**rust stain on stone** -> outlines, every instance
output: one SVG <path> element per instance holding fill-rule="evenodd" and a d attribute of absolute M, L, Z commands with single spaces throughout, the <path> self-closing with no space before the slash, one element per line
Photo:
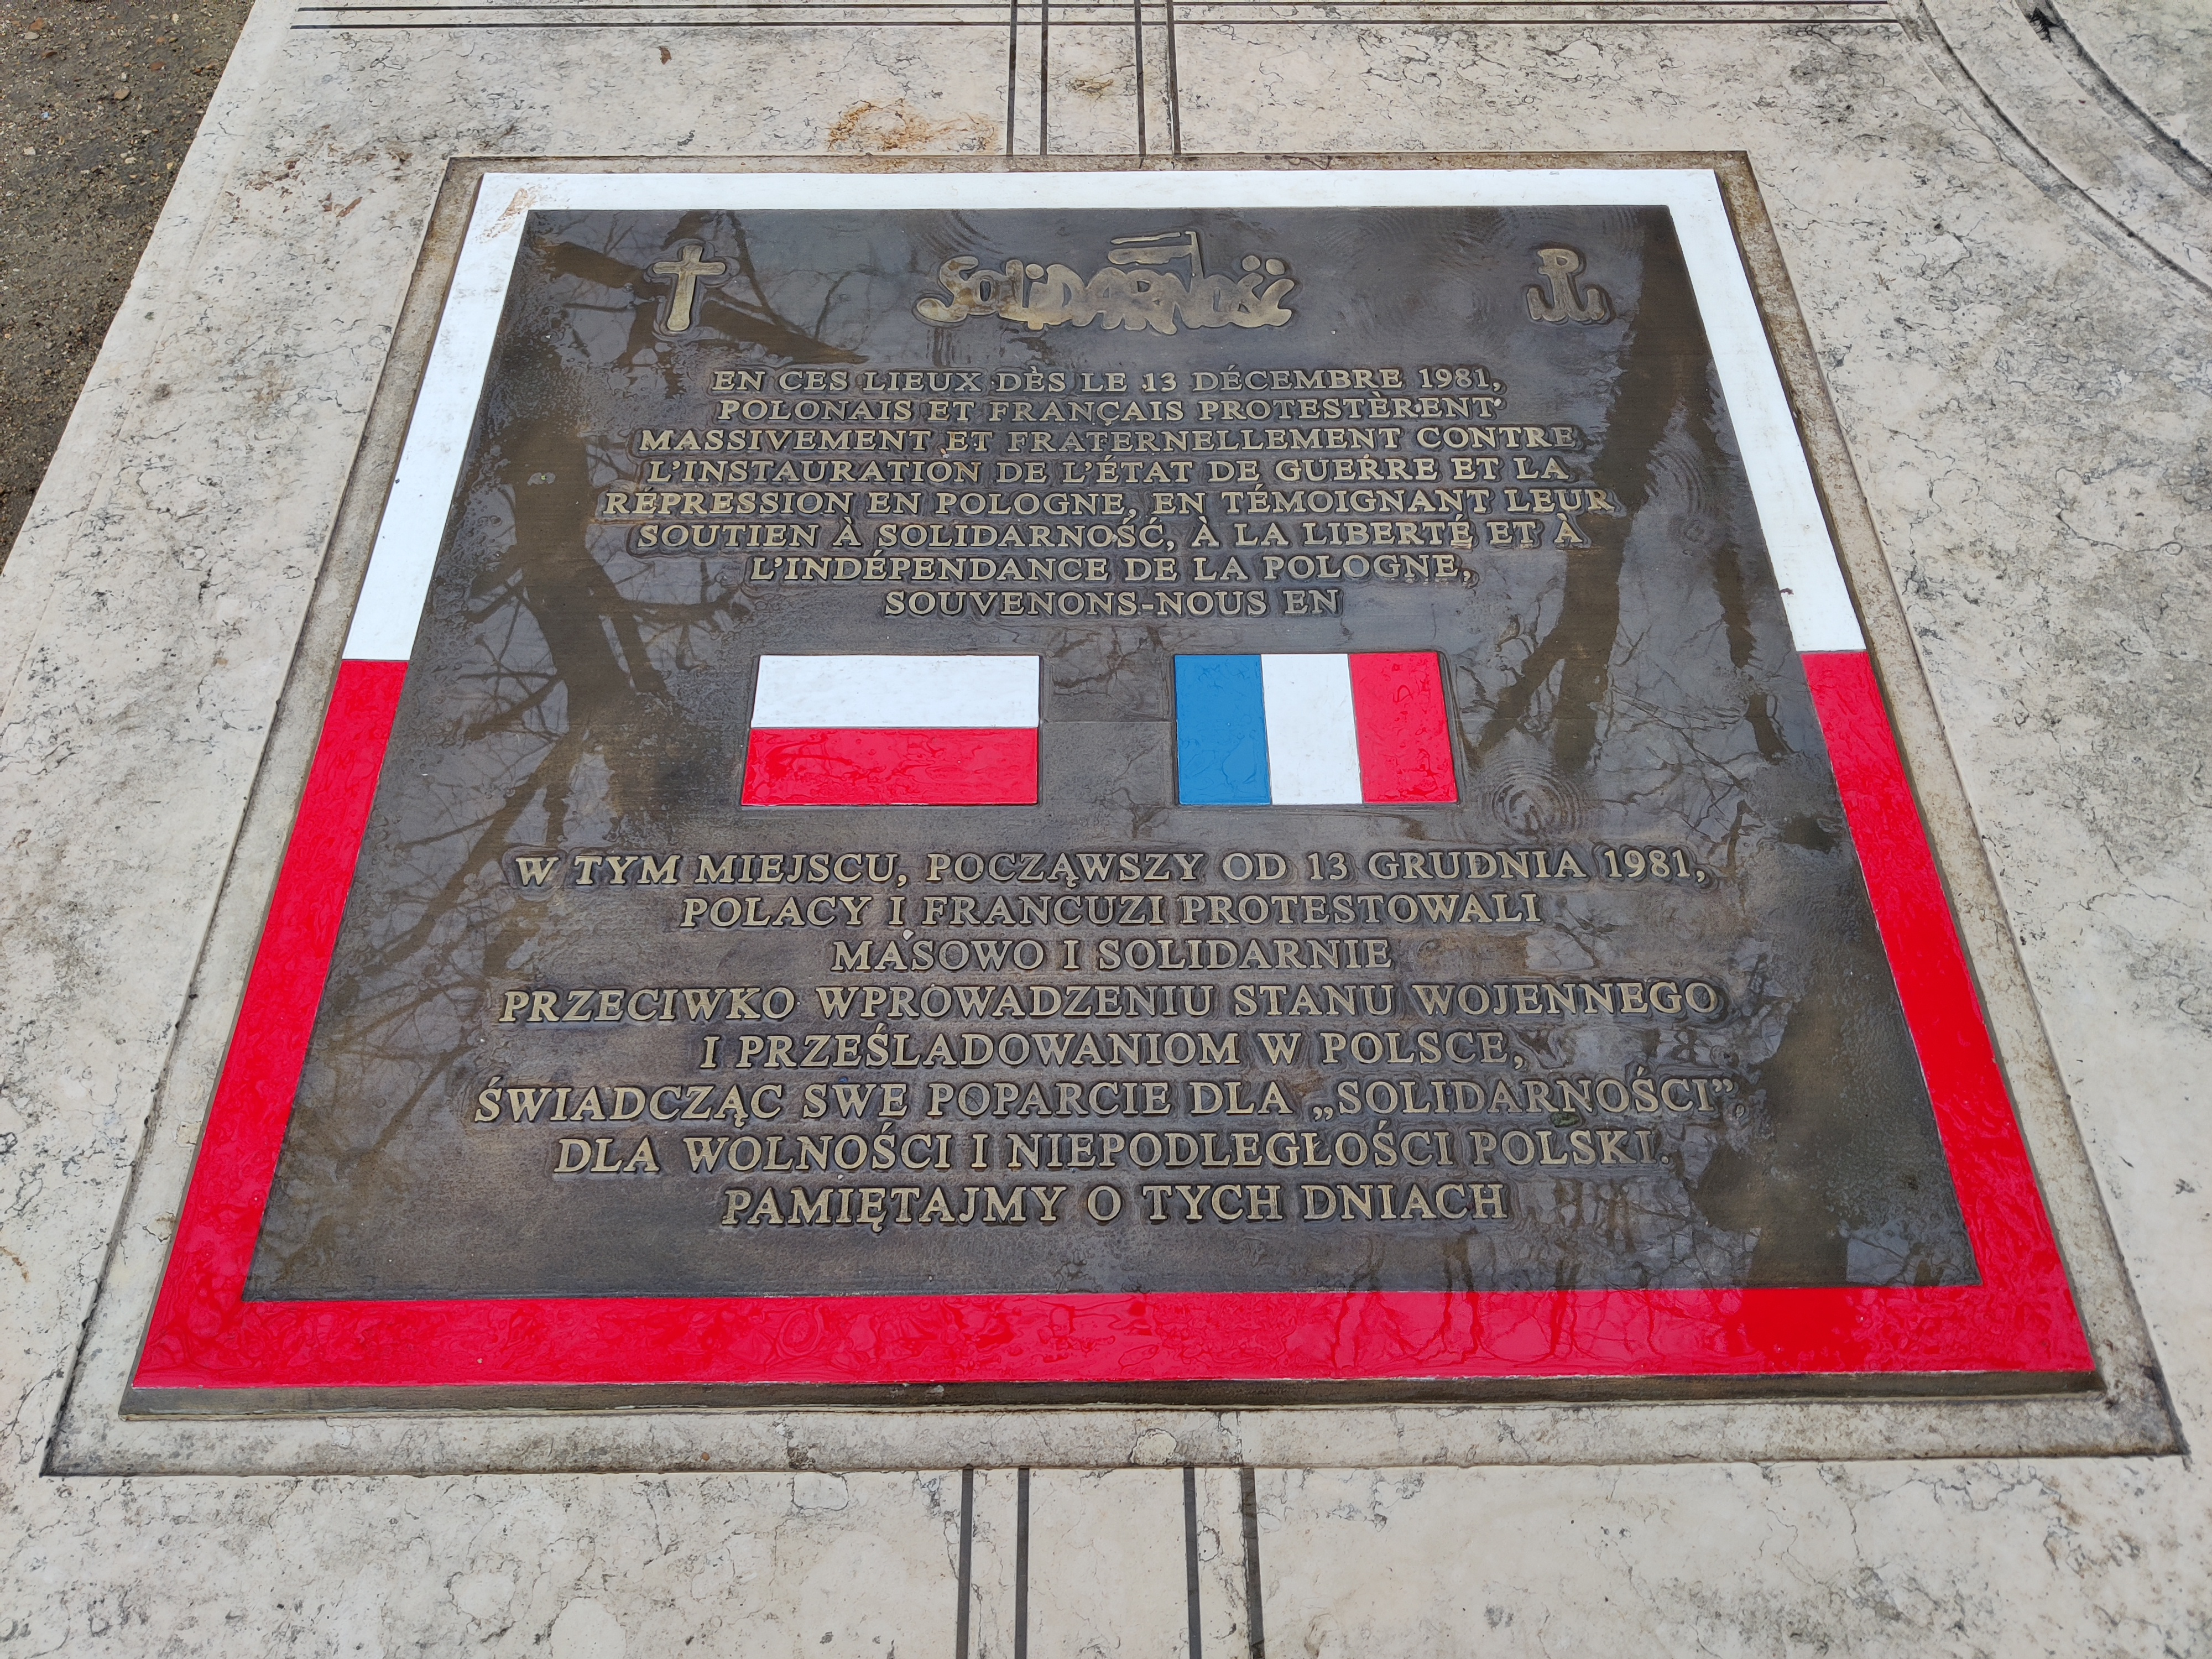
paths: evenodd
<path fill-rule="evenodd" d="M 830 129 L 826 148 L 835 153 L 880 154 L 927 152 L 977 153 L 996 149 L 1000 141 L 1000 127 L 984 117 L 964 113 L 941 119 L 931 118 L 902 98 L 885 103 L 865 101 L 850 107 Z"/>

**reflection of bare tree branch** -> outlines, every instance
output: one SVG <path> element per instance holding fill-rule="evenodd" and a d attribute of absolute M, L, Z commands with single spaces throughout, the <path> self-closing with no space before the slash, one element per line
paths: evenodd
<path fill-rule="evenodd" d="M 536 690 L 527 693 L 523 699 L 483 718 L 463 729 L 463 740 L 471 742 L 496 732 L 517 730 L 525 726 L 526 717 L 544 705 L 561 687 L 558 679 L 547 678 Z"/>
<path fill-rule="evenodd" d="M 343 1157 L 365 1169 L 397 1168 L 378 1161 L 421 1112 L 446 1100 L 450 1068 L 465 1058 L 461 1018 L 441 1008 L 457 992 L 508 972 L 537 937 L 538 921 L 526 909 L 506 915 L 497 931 L 483 927 L 483 882 L 542 809 L 544 842 L 561 844 L 582 768 L 605 793 L 611 826 L 644 845 L 663 834 L 673 803 L 712 798 L 714 780 L 729 775 L 720 727 L 696 720 L 671 690 L 669 671 L 687 659 L 693 629 L 723 630 L 744 613 L 736 585 L 702 572 L 695 597 L 670 600 L 662 566 L 650 580 L 614 570 L 589 544 L 594 499 L 598 377 L 610 367 L 604 326 L 580 320 L 607 308 L 578 301 L 580 283 L 628 291 L 626 342 L 614 360 L 666 368 L 673 356 L 651 328 L 657 300 L 640 268 L 615 252 L 539 238 L 527 250 L 543 266 L 536 314 L 507 320 L 465 487 L 465 501 L 504 502 L 512 529 L 478 563 L 453 619 L 474 642 L 447 672 L 447 759 L 468 775 L 428 786 L 449 810 L 407 823 L 380 862 L 399 879 L 380 896 L 386 927 L 349 938 L 325 998 L 326 1064 L 369 1066 L 400 1083 L 374 1121 L 374 1139 L 348 1142 Z M 808 362 L 860 362 L 777 313 L 739 235 L 739 264 L 758 306 L 708 300 L 702 320 L 749 347 Z M 497 805 L 480 811 L 488 786 Z"/>
<path fill-rule="evenodd" d="M 1530 717 L 1556 672 L 1559 684 L 1548 720 L 1555 758 L 1563 769 L 1588 766 L 1600 742 L 1601 710 L 1609 690 L 1622 611 L 1620 585 L 1628 533 L 1653 495 L 1656 458 L 1671 429 L 1680 429 L 1695 447 L 1707 477 L 1724 476 L 1729 465 L 1719 440 L 1720 417 L 1708 374 L 1710 354 L 1684 265 L 1665 230 L 1651 233 L 1636 317 L 1621 347 L 1621 366 L 1603 445 L 1592 466 L 1593 481 L 1612 491 L 1626 508 L 1624 516 L 1583 520 L 1592 546 L 1569 554 L 1560 616 L 1498 695 L 1474 746 L 1478 762 Z M 1734 536 L 1723 536 L 1713 552 L 1712 574 L 1734 666 L 1741 672 L 1750 662 L 1753 643 L 1740 556 Z M 1775 721 L 1771 699 L 1754 693 L 1745 711 L 1763 758 L 1777 760 L 1790 752 Z"/>
<path fill-rule="evenodd" d="M 732 229 L 739 273 L 754 292 L 761 311 L 772 317 L 776 314 L 771 300 L 761 279 L 750 253 L 750 245 L 740 223 L 733 223 Z"/>
<path fill-rule="evenodd" d="M 611 289 L 636 291 L 644 274 L 637 266 L 612 256 L 567 241 L 537 240 L 532 249 L 548 274 L 580 279 Z"/>
<path fill-rule="evenodd" d="M 811 331 L 819 336 L 826 326 L 830 308 L 837 294 L 849 278 L 850 272 L 841 272 L 831 283 L 825 293 Z"/>
<path fill-rule="evenodd" d="M 1755 644 L 1740 539 L 1731 532 L 1718 538 L 1711 555 L 1713 589 L 1721 608 L 1731 665 L 1742 676 L 1752 664 Z M 1722 417 L 1712 379 L 1700 376 L 1692 417 L 1686 423 L 1710 477 L 1723 476 L 1729 464 L 1720 441 Z M 1747 691 L 1745 716 L 1762 758 L 1771 763 L 1783 760 L 1793 752 L 1780 729 L 1774 697 L 1753 687 Z"/>
<path fill-rule="evenodd" d="M 435 931 L 465 896 L 465 888 L 481 865 L 473 863 L 457 869 L 412 927 L 389 943 L 377 954 L 386 962 L 404 962 L 429 944 Z M 492 848 L 494 860 L 508 844 L 515 823 L 532 803 L 535 791 L 517 789 L 483 823 L 475 842 L 477 848 Z M 445 1066 L 422 1067 L 418 1090 L 382 1126 L 369 1151 L 381 1153 L 411 1117 L 413 1109 L 444 1076 Z M 413 1015 L 418 1003 L 444 994 L 442 988 L 425 984 L 422 994 L 368 1021 L 362 1035 L 368 1038 Z M 583 747 L 580 734 L 573 732 L 552 746 L 541 771 L 566 757 L 571 766 Z"/>

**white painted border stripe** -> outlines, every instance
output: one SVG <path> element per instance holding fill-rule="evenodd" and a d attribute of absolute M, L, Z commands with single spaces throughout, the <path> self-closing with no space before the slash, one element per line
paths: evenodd
<path fill-rule="evenodd" d="M 743 173 L 486 174 L 463 246 L 344 652 L 349 658 L 404 660 L 410 650 L 527 212 L 533 210 L 712 209 L 864 211 L 1031 208 L 1158 210 L 1201 207 L 1443 206 L 1666 206 L 1673 214 L 1798 649 L 1805 652 L 1863 649 L 1863 641 L 1714 175 L 1703 170 L 1530 169 L 1515 170 L 887 175 Z"/>
<path fill-rule="evenodd" d="M 763 656 L 760 661 L 751 724 L 757 728 L 921 729 L 1031 729 L 1038 725 L 1040 659 L 1035 656 Z"/>
<path fill-rule="evenodd" d="M 1795 642 L 1800 653 L 1864 650 L 1864 641 L 1797 430 L 1713 173 L 1679 174 L 1690 187 L 1669 204 Z"/>
<path fill-rule="evenodd" d="M 1263 654 L 1261 659 L 1271 801 L 1274 805 L 1358 804 L 1363 795 L 1348 656 L 1339 653 Z"/>

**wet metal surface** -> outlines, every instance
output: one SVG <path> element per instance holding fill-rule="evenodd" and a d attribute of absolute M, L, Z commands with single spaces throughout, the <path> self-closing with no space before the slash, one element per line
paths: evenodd
<path fill-rule="evenodd" d="M 531 222 L 252 1271 L 254 1299 L 1172 1290 L 1698 1288 L 1972 1283 L 1976 1272 L 1679 252 L 1663 211 L 1625 209 L 1122 214 L 537 214 Z M 757 661 L 811 655 L 1039 658 L 1036 806 L 741 806 Z M 1434 653 L 1440 659 L 1457 802 L 1420 805 L 1179 805 L 1176 657 Z"/>

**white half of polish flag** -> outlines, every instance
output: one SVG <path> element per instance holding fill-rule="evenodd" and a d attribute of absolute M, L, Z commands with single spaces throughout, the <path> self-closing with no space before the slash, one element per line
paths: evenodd
<path fill-rule="evenodd" d="M 1030 805 L 1037 800 L 1041 659 L 1035 656 L 763 656 L 759 664 L 742 800 L 748 806 Z"/>

